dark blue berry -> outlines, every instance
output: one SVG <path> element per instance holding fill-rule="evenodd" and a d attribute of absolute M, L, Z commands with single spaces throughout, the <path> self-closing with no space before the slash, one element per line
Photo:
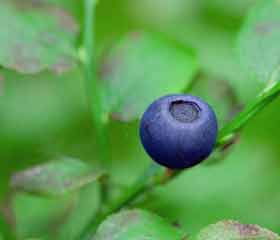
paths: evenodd
<path fill-rule="evenodd" d="M 217 121 L 215 113 L 209 105 L 198 97 L 187 95 L 169 95 L 160 98 L 152 103 L 148 108 L 142 117 L 140 129 L 140 135 L 142 143 L 147 153 L 158 163 L 171 169 L 181 169 L 191 167 L 199 163 L 209 156 L 213 149 L 214 148 L 217 136 Z"/>

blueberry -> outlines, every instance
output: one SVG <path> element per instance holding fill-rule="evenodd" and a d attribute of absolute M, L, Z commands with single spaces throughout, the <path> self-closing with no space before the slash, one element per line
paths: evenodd
<path fill-rule="evenodd" d="M 172 169 L 181 169 L 191 167 L 199 163 L 209 156 L 213 149 L 214 148 L 217 136 L 217 121 L 215 113 L 209 105 L 200 98 L 190 95 L 170 95 L 159 98 L 150 105 L 143 115 L 140 126 L 140 133 L 141 141 L 147 153 L 159 164 Z"/>

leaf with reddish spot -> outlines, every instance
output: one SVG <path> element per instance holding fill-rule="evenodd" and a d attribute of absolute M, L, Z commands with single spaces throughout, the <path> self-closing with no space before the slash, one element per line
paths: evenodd
<path fill-rule="evenodd" d="M 190 83 L 198 68 L 196 57 L 192 50 L 158 34 L 143 32 L 129 34 L 123 38 L 110 49 L 104 56 L 99 68 L 99 73 L 104 89 L 104 104 L 106 112 L 110 113 L 113 118 L 123 121 L 129 121 L 139 119 L 145 109 L 152 101 L 161 96 L 166 94 L 182 92 Z"/>
<path fill-rule="evenodd" d="M 242 105 L 239 98 L 235 92 L 235 90 L 229 82 L 223 79 L 213 76 L 206 75 L 202 75 L 196 79 L 192 86 L 191 93 L 202 98 L 215 109 L 215 112 L 219 121 L 219 125 L 220 127 L 229 121 L 242 109 Z"/>
<path fill-rule="evenodd" d="M 178 228 L 172 226 L 162 218 L 150 212 L 142 210 L 131 210 L 129 211 L 123 211 L 119 213 L 113 215 L 109 217 L 100 225 L 98 230 L 96 234 L 93 238 L 93 240 L 147 240 L 181 240 L 185 239 L 186 235 Z"/>
<path fill-rule="evenodd" d="M 239 36 L 238 46 L 241 64 L 248 68 L 250 73 L 255 75 L 260 80 L 264 82 L 276 80 L 280 72 L 280 44 L 279 46 L 280 38 L 280 2 L 277 0 L 266 0 L 262 1 L 259 1 L 255 7 L 253 7 L 242 27 Z"/>
<path fill-rule="evenodd" d="M 257 225 L 246 224 L 242 224 L 236 221 L 228 220 L 226 221 L 222 221 L 215 224 L 209 226 L 202 230 L 196 239 L 199 240 L 278 240 L 280 239 L 278 235 L 272 232 Z"/>
<path fill-rule="evenodd" d="M 89 165 L 83 162 L 76 159 L 70 158 L 64 158 L 57 160 L 53 161 L 40 165 L 31 168 L 17 173 L 12 176 L 11 181 L 11 186 L 15 189 L 21 191 L 42 195 L 56 196 L 80 189 L 84 186 L 98 180 L 104 175 L 104 171 L 93 171 Z"/>
<path fill-rule="evenodd" d="M 0 22 L 2 25 L 0 33 L 0 44 L 1 48 L 0 55 L 0 65 L 17 71 L 23 73 L 37 73 L 44 70 L 50 70 L 57 73 L 60 73 L 72 68 L 75 64 L 76 60 L 76 51 L 74 45 L 78 31 L 78 27 L 73 18 L 65 11 L 57 7 L 38 1 L 24 0 L 16 0 L 10 1 L 6 0 L 0 2 Z"/>

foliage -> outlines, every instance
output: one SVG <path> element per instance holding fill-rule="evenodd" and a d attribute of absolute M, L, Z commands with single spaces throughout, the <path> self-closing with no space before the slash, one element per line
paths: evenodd
<path fill-rule="evenodd" d="M 102 177 L 103 173 L 101 172 L 93 172 L 88 165 L 84 163 L 74 159 L 68 158 L 52 161 L 39 166 L 36 166 L 30 169 L 20 172 L 19 172 L 12 176 L 11 181 L 11 187 L 15 188 L 18 191 L 30 192 L 30 193 L 54 196 L 58 195 L 62 195 L 74 190 L 78 189 L 92 182 L 97 180 Z"/>
<path fill-rule="evenodd" d="M 180 92 L 189 86 L 194 76 L 197 72 L 197 61 L 192 51 L 184 46 L 176 45 L 172 40 L 168 40 L 159 35 L 142 32 L 135 32 L 127 35 L 103 57 L 100 68 L 100 78 L 104 83 L 105 94 L 104 99 L 107 112 L 112 112 L 114 120 L 129 121 L 139 119 L 147 106 L 155 99 L 172 92 Z M 144 60 L 139 68 L 139 60 Z"/>
<path fill-rule="evenodd" d="M 184 233 L 180 230 L 167 224 L 164 220 L 157 216 L 151 213 L 141 210 L 133 210 L 129 211 L 122 211 L 122 212 L 112 216 L 102 223 L 94 238 L 96 240 L 102 240 L 111 239 L 117 240 L 124 239 L 135 239 L 135 240 L 148 238 L 151 239 L 161 239 L 165 240 L 172 239 L 177 240 L 181 239 L 185 239 Z"/>
<path fill-rule="evenodd" d="M 0 239 L 56 239 L 60 240 L 177 239 L 269 240 L 280 239 L 277 234 L 256 225 L 244 224 L 227 219 L 234 219 L 246 223 L 254 222 L 279 233 L 279 198 L 278 183 L 280 179 L 279 166 L 279 129 L 277 124 L 280 119 L 276 100 L 280 92 L 279 72 L 279 42 L 280 4 L 278 0 L 236 1 L 230 4 L 220 0 L 187 0 L 141 1 L 137 4 L 131 1 L 59 0 L 3 0 L 0 4 L 0 127 L 1 180 L 0 185 Z M 186 171 L 170 171 L 150 162 L 139 143 L 138 130 L 138 121 L 147 105 L 157 97 L 167 94 L 185 92 L 197 95 L 208 101 L 217 113 L 220 127 L 215 152 L 204 164 Z"/>
<path fill-rule="evenodd" d="M 279 239 L 279 236 L 278 236 L 272 232 L 266 229 L 264 229 L 256 225 L 244 224 L 240 224 L 239 222 L 235 221 L 229 221 L 231 220 L 227 221 L 220 222 L 216 224 L 211 225 L 200 232 L 197 238 L 198 240 L 202 240 L 206 239 L 210 240 L 213 239 L 217 239 L 217 237 L 220 239 L 230 240 L 231 239 L 242 239 L 246 240 L 253 239 L 259 240 L 266 239 Z"/>
<path fill-rule="evenodd" d="M 1 33 L 1 44 L 2 48 L 0 60 L 2 66 L 15 70 L 22 73 L 37 73 L 46 69 L 50 69 L 56 72 L 62 72 L 72 67 L 75 62 L 75 53 L 74 42 L 79 28 L 70 15 L 62 10 L 57 8 L 38 3 L 36 7 L 31 2 L 13 1 L 4 1 L 1 5 L 1 22 L 8 23 L 8 27 L 3 27 Z M 44 21 L 40 21 L 43 17 Z"/>

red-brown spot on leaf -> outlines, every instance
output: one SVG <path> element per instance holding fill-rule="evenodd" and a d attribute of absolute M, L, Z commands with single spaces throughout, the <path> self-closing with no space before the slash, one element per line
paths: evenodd
<path fill-rule="evenodd" d="M 256 34 L 258 34 L 260 36 L 264 36 L 270 34 L 274 31 L 279 31 L 280 23 L 280 21 L 269 21 L 271 22 L 266 22 L 260 23 L 256 25 L 255 30 Z"/>
<path fill-rule="evenodd" d="M 65 11 L 59 8 L 53 7 L 51 8 L 50 9 L 50 13 L 51 11 L 53 15 L 57 17 L 58 21 L 62 28 L 62 29 L 66 29 L 68 31 L 76 34 L 77 33 L 79 29 L 78 25 L 74 20 L 72 16 L 70 15 Z"/>
<path fill-rule="evenodd" d="M 260 230 L 257 226 L 249 224 L 242 224 L 235 222 L 233 225 L 238 231 L 241 236 L 255 236 L 259 234 Z"/>
<path fill-rule="evenodd" d="M 52 69 L 54 73 L 58 74 L 62 74 L 63 73 L 69 69 L 70 69 L 75 65 L 74 62 L 75 61 L 69 61 L 69 58 L 68 60 L 66 56 L 65 58 L 60 58 L 57 62 L 57 63 L 52 66 L 51 69 Z"/>
<path fill-rule="evenodd" d="M 2 55 L 1 64 L 5 67 L 10 68 L 22 73 L 36 73 L 45 70 L 51 70 L 57 73 L 61 73 L 72 68 L 75 64 L 75 52 L 74 41 L 79 29 L 77 24 L 72 16 L 62 9 L 45 1 L 35 0 L 10 0 L 4 2 L 2 11 L 6 11 L 10 14 L 4 15 L 3 20 L 10 21 L 10 27 L 5 29 L 3 35 L 7 37 L 1 40 L 6 47 Z"/>
<path fill-rule="evenodd" d="M 142 35 L 143 34 L 139 31 L 135 31 L 130 34 L 131 38 L 135 39 L 133 40 L 138 40 Z"/>

